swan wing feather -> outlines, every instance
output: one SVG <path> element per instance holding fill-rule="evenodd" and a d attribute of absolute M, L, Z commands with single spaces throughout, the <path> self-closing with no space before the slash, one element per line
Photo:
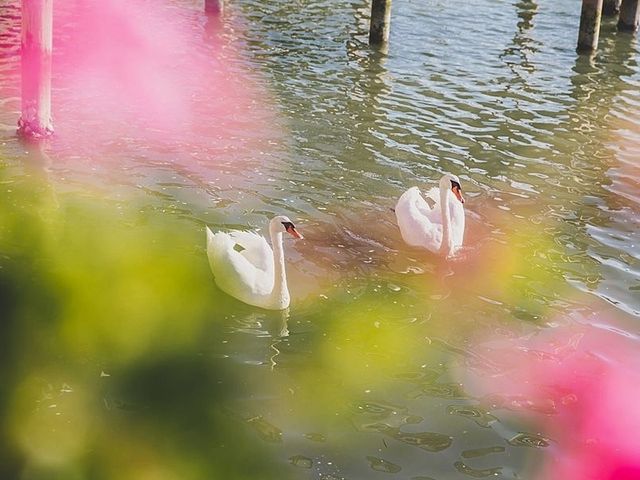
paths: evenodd
<path fill-rule="evenodd" d="M 264 237 L 255 232 L 245 231 L 239 231 L 235 230 L 228 233 L 235 243 L 234 250 L 238 244 L 242 249 L 238 251 L 242 255 L 257 268 L 266 272 L 274 272 L 274 266 L 273 253 L 271 248 Z"/>
<path fill-rule="evenodd" d="M 430 208 L 429 212 L 426 212 L 426 216 L 434 223 L 442 225 L 443 222 L 440 204 L 440 191 L 439 187 L 433 187 L 425 193 L 425 197 L 426 197 L 433 202 L 433 206 Z"/>
<path fill-rule="evenodd" d="M 442 226 L 432 221 L 430 217 L 433 215 L 432 210 L 422 196 L 418 187 L 412 187 L 403 193 L 397 202 L 395 210 L 399 228 L 404 241 L 409 245 L 426 248 L 432 251 L 438 251 L 442 238 Z"/>
<path fill-rule="evenodd" d="M 456 199 L 451 192 L 448 192 L 449 200 L 450 224 L 452 241 L 455 247 L 459 247 L 463 245 L 463 241 L 465 226 L 465 216 L 463 204 Z M 434 202 L 433 206 L 426 216 L 434 223 L 442 225 L 443 221 L 440 204 L 440 191 L 439 187 L 433 187 L 424 195 Z"/>
<path fill-rule="evenodd" d="M 273 289 L 273 257 L 270 248 L 262 236 L 265 245 L 261 245 L 257 234 L 245 235 L 249 232 L 218 232 L 214 233 L 207 227 L 207 252 L 211 269 L 214 275 L 216 283 L 223 291 L 247 303 L 254 304 L 262 297 L 270 295 Z M 267 271 L 269 266 L 268 261 L 263 259 L 262 266 L 267 266 L 266 271 L 253 263 L 250 258 L 256 259 L 260 252 L 267 253 L 267 248 L 271 257 L 271 272 Z M 243 246 L 245 250 L 237 251 L 235 247 L 239 244 L 238 240 L 244 241 Z"/>

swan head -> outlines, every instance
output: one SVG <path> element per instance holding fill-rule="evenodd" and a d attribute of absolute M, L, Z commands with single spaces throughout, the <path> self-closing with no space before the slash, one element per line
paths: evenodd
<path fill-rule="evenodd" d="M 448 173 L 441 178 L 439 185 L 440 185 L 440 189 L 446 190 L 450 189 L 458 200 L 463 204 L 465 203 L 462 193 L 461 184 L 459 178 L 455 175 Z"/>
<path fill-rule="evenodd" d="M 270 230 L 274 232 L 279 232 L 283 230 L 292 236 L 297 239 L 303 239 L 304 237 L 297 231 L 295 226 L 291 220 L 286 216 L 280 215 L 273 218 L 270 223 Z"/>

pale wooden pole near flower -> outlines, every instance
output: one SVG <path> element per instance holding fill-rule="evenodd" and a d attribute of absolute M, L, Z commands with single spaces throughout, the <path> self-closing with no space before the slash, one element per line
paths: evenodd
<path fill-rule="evenodd" d="M 592 52 L 596 50 L 598 45 L 600 27 L 603 4 L 603 0 L 583 0 L 580 22 L 578 43 L 577 50 L 580 52 Z"/>
<path fill-rule="evenodd" d="M 224 8 L 223 0 L 205 0 L 205 13 L 213 15 L 222 15 Z"/>
<path fill-rule="evenodd" d="M 51 108 L 51 72 L 53 0 L 22 0 L 21 59 L 22 89 L 21 93 L 22 97 L 21 116 L 18 122 L 18 133 L 24 136 L 37 138 L 51 135 L 53 131 Z"/>

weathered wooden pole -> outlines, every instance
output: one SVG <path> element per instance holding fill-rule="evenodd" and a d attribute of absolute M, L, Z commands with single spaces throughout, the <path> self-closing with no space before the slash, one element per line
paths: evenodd
<path fill-rule="evenodd" d="M 375 46 L 383 45 L 387 43 L 389 39 L 389 35 L 391 15 L 391 0 L 372 0 L 370 28 L 369 41 L 370 45 Z"/>
<path fill-rule="evenodd" d="M 582 9 L 580 21 L 578 44 L 577 48 L 578 52 L 591 52 L 597 49 L 602 12 L 603 0 L 582 0 Z"/>
<path fill-rule="evenodd" d="M 619 13 L 620 9 L 621 0 L 604 0 L 602 14 L 605 16 L 613 16 Z"/>
<path fill-rule="evenodd" d="M 640 9 L 638 0 L 622 0 L 619 17 L 618 25 L 618 30 L 623 31 L 634 31 L 638 29 L 640 18 Z"/>
<path fill-rule="evenodd" d="M 222 15 L 224 8 L 223 0 L 205 0 L 205 13 L 213 15 Z"/>
<path fill-rule="evenodd" d="M 22 0 L 21 58 L 22 96 L 21 117 L 18 122 L 18 133 L 24 136 L 36 138 L 50 136 L 53 132 L 51 105 L 51 69 L 53 0 Z"/>

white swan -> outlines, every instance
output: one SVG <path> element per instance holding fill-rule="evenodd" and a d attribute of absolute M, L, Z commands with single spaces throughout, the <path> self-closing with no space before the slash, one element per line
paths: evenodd
<path fill-rule="evenodd" d="M 207 253 L 210 266 L 215 278 L 215 282 L 222 291 L 248 304 L 270 310 L 280 310 L 289 307 L 290 299 L 286 276 L 283 247 L 283 231 L 296 238 L 303 239 L 287 216 L 276 216 L 269 222 L 269 230 L 273 251 L 263 236 L 253 232 L 235 231 L 213 233 L 207 226 Z"/>
<path fill-rule="evenodd" d="M 439 183 L 439 191 L 435 186 L 427 192 L 427 196 L 434 204 L 432 208 L 422 196 L 418 187 L 413 187 L 404 192 L 397 202 L 395 210 L 397 221 L 402 237 L 407 244 L 417 247 L 425 248 L 435 253 L 439 253 L 448 257 L 454 254 L 456 249 L 462 246 L 465 226 L 464 200 L 461 194 L 461 185 L 457 176 L 450 174 L 444 174 Z"/>

